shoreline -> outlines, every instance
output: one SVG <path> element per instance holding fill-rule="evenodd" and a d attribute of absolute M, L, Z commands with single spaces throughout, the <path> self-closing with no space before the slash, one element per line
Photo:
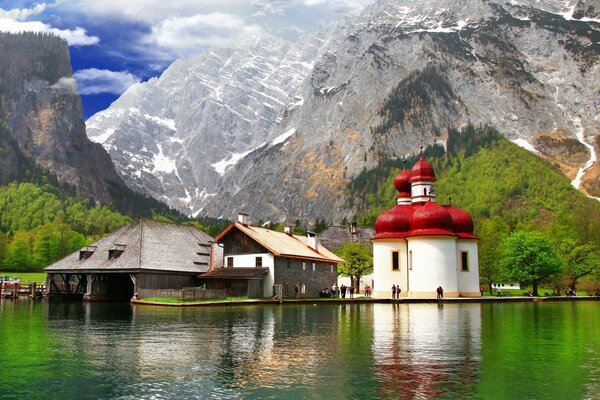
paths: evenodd
<path fill-rule="evenodd" d="M 385 298 L 363 298 L 363 297 L 352 299 L 286 299 L 278 300 L 264 299 L 259 299 L 232 301 L 208 301 L 177 303 L 137 300 L 131 300 L 131 304 L 174 307 L 228 306 L 267 304 L 307 304 L 311 303 L 332 304 L 417 304 L 421 303 L 440 304 L 465 303 L 491 303 L 514 302 L 538 302 L 591 301 L 600 301 L 600 297 L 590 296 L 562 297 L 543 297 L 511 296 L 501 297 L 485 296 L 469 298 L 465 297 L 453 298 L 447 298 L 439 300 L 435 298 L 404 298 L 396 300 Z"/>

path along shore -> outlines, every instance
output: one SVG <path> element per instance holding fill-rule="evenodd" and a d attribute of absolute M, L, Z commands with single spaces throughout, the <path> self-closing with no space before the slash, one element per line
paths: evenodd
<path fill-rule="evenodd" d="M 568 301 L 600 301 L 599 297 L 590 296 L 556 297 L 539 297 L 517 296 L 498 297 L 490 296 L 468 298 L 466 297 L 437 299 L 435 298 L 403 298 L 396 300 L 385 298 L 370 298 L 360 297 L 352 299 L 333 298 L 303 299 L 284 299 L 280 300 L 274 299 L 256 299 L 225 301 L 206 301 L 173 303 L 139 300 L 132 300 L 131 304 L 177 307 L 220 306 L 250 305 L 259 304 L 411 304 L 420 303 L 443 304 L 470 303 L 494 303 L 517 302 L 545 302 Z"/>

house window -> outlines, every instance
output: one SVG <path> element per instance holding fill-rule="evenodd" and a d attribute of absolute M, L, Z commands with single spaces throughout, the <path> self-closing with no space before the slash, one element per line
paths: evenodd
<path fill-rule="evenodd" d="M 392 270 L 398 271 L 400 269 L 399 260 L 399 252 L 397 251 L 393 251 L 392 254 Z"/>
<path fill-rule="evenodd" d="M 334 271 L 334 266 L 332 265 L 330 265 L 330 273 L 332 273 L 333 275 Z"/>
<path fill-rule="evenodd" d="M 233 258 L 234 257 L 227 257 L 227 266 L 228 268 L 232 268 L 234 263 Z"/>
<path fill-rule="evenodd" d="M 256 261 L 255 263 L 256 267 L 262 267 L 262 257 L 256 257 Z"/>
<path fill-rule="evenodd" d="M 468 252 L 466 251 L 461 251 L 461 271 L 466 272 L 470 271 L 469 270 L 468 257 Z"/>
<path fill-rule="evenodd" d="M 304 272 L 306 269 L 306 262 L 302 262 L 302 268 Z"/>
<path fill-rule="evenodd" d="M 413 268 L 413 259 L 412 255 L 413 257 L 412 251 L 409 251 L 409 255 L 408 266 L 409 270 L 412 270 Z"/>
<path fill-rule="evenodd" d="M 314 262 L 312 264 L 312 271 L 315 271 L 316 270 L 316 266 Z"/>

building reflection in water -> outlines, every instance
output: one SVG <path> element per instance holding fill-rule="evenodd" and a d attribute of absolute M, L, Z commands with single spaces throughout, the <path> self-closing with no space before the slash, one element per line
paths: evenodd
<path fill-rule="evenodd" d="M 382 304 L 374 306 L 373 339 L 373 352 L 376 365 L 379 395 L 383 397 L 414 398 L 439 398 L 452 397 L 461 398 L 473 396 L 476 390 L 475 386 L 481 369 L 481 308 L 479 304 L 397 304 Z"/>

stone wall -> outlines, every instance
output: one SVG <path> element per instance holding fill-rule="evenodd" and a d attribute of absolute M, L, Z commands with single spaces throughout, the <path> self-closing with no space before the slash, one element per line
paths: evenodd
<path fill-rule="evenodd" d="M 313 262 L 293 259 L 276 257 L 275 262 L 274 285 L 283 285 L 283 297 L 295 297 L 294 286 L 295 282 L 299 283 L 301 287 L 304 286 L 304 292 L 300 294 L 300 297 L 319 297 L 319 292 L 325 288 L 330 288 L 337 280 L 337 266 L 334 264 L 329 264 L 321 262 L 314 262 L 314 271 L 313 268 Z"/>

